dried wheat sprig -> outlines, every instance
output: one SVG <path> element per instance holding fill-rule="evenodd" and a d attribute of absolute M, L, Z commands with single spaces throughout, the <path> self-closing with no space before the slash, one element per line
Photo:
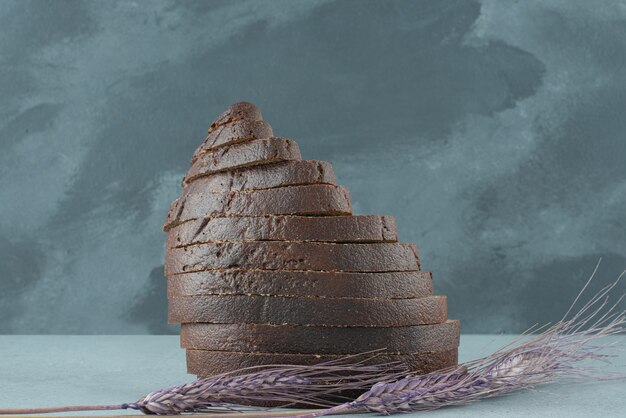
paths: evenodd
<path fill-rule="evenodd" d="M 588 379 L 601 380 L 624 379 L 626 375 L 609 372 L 581 364 L 589 359 L 607 362 L 607 358 L 615 356 L 607 351 L 618 342 L 596 344 L 600 338 L 626 332 L 626 311 L 616 311 L 623 298 L 623 294 L 613 305 L 609 306 L 609 296 L 626 272 L 622 273 L 615 282 L 602 289 L 595 295 L 571 318 L 567 318 L 596 273 L 597 267 L 562 319 L 554 325 L 542 327 L 544 331 L 532 337 L 528 336 L 532 330 L 536 332 L 541 329 L 531 328 L 518 339 L 529 338 L 517 345 L 509 344 L 489 356 L 453 367 L 422 375 L 410 375 L 396 381 L 379 382 L 356 400 L 324 410 L 297 415 L 298 418 L 311 418 L 340 413 L 360 411 L 388 414 L 436 409 L 447 406 L 466 404 L 476 401 L 559 381 Z"/>
<path fill-rule="evenodd" d="M 258 366 L 197 380 L 193 382 L 152 392 L 137 402 L 129 405 L 130 408 L 137 409 L 149 414 L 170 414 L 186 412 L 209 412 L 217 410 L 223 412 L 224 408 L 240 411 L 248 408 L 234 405 L 254 402 L 269 402 L 286 406 L 296 404 L 320 407 L 335 405 L 340 402 L 341 397 L 338 393 L 344 391 L 365 390 L 382 379 L 388 379 L 390 375 L 398 378 L 406 373 L 406 369 L 401 364 L 367 365 L 366 361 L 377 355 L 376 351 L 362 355 L 347 357 L 315 365 L 290 365 Z M 333 402 L 323 397 L 332 395 L 338 400 Z"/>
<path fill-rule="evenodd" d="M 0 414 L 29 414 L 95 410 L 115 410 L 128 409 L 139 410 L 147 414 L 169 415 L 187 412 L 239 412 L 266 409 L 248 406 L 240 406 L 256 402 L 269 403 L 286 407 L 296 404 L 314 407 L 329 407 L 350 399 L 339 393 L 345 391 L 364 391 L 379 381 L 392 377 L 396 379 L 406 374 L 406 367 L 400 363 L 368 364 L 369 361 L 379 355 L 381 350 L 376 350 L 371 352 L 348 356 L 314 365 L 272 365 L 251 367 L 196 380 L 192 382 L 154 391 L 136 402 L 112 405 L 11 409 L 0 409 Z"/>

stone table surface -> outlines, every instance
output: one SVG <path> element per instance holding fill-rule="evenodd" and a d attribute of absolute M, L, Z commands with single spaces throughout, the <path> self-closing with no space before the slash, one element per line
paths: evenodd
<path fill-rule="evenodd" d="M 0 335 L 0 408 L 35 407 L 84 404 L 115 404 L 134 401 L 152 390 L 193 380 L 193 376 L 186 374 L 184 351 L 179 348 L 178 336 L 122 335 L 110 336 L 54 336 Z M 626 417 L 626 381 L 546 386 L 534 392 L 521 393 L 464 406 L 418 414 L 436 417 L 460 417 L 469 416 L 492 417 Z M 493 335 L 462 335 L 459 358 L 461 362 L 484 356 L 511 340 L 513 336 Z M 612 360 L 611 370 L 623 370 L 626 362 L 625 342 L 621 341 L 615 350 L 619 357 Z M 113 411 L 109 413 L 95 412 L 90 415 L 110 415 L 131 414 L 135 411 Z M 366 415 L 352 414 L 353 418 Z"/>

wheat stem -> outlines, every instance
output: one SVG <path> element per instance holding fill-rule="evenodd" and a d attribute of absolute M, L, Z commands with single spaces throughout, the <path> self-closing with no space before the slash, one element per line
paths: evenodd
<path fill-rule="evenodd" d="M 78 406 L 47 407 L 45 408 L 4 408 L 0 409 L 0 415 L 13 415 L 34 414 L 57 413 L 61 412 L 84 411 L 111 410 L 121 410 L 129 408 L 128 404 L 119 404 L 115 405 Z"/>

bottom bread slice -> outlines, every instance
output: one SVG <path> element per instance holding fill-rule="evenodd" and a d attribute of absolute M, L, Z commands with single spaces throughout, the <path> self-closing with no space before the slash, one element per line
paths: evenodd
<path fill-rule="evenodd" d="M 235 371 L 243 368 L 266 365 L 311 365 L 339 359 L 346 355 L 326 354 L 288 354 L 266 353 L 255 353 L 197 350 L 188 349 L 186 354 L 187 360 L 187 372 L 201 377 L 207 377 L 222 373 Z M 417 374 L 427 373 L 447 367 L 456 365 L 458 361 L 458 347 L 449 350 L 434 352 L 420 352 L 403 354 L 379 353 L 365 360 L 364 364 L 386 364 L 398 362 Z"/>

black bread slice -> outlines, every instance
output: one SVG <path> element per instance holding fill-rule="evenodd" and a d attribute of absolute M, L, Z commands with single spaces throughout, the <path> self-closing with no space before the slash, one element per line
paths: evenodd
<path fill-rule="evenodd" d="M 351 201 L 349 193 L 345 187 L 333 185 L 306 185 L 237 192 L 215 193 L 207 192 L 181 196 L 173 202 L 167 215 L 163 230 L 168 231 L 175 226 L 189 220 L 222 215 L 259 216 L 276 214 L 293 215 L 351 215 Z"/>
<path fill-rule="evenodd" d="M 198 191 L 212 191 L 219 192 L 264 189 L 293 185 L 316 184 L 336 184 L 336 178 L 331 164 L 323 161 L 295 160 L 253 166 L 227 171 L 221 171 L 196 178 L 187 185 L 186 194 Z"/>
<path fill-rule="evenodd" d="M 217 172 L 250 166 L 273 163 L 282 161 L 301 160 L 301 155 L 297 144 L 295 141 L 285 138 L 272 138 L 259 139 L 217 148 L 202 154 L 193 162 L 183 182 L 184 186 L 195 178 Z"/>
<path fill-rule="evenodd" d="M 181 347 L 200 350 L 308 354 L 350 354 L 381 350 L 388 352 L 410 353 L 425 351 L 446 351 L 459 346 L 460 326 L 459 321 L 449 320 L 441 324 L 414 326 L 381 328 L 361 327 L 329 327 L 276 325 L 188 323 L 181 326 Z"/>
<path fill-rule="evenodd" d="M 165 274 L 169 275 L 196 271 L 234 268 L 272 270 L 297 270 L 375 272 L 420 270 L 418 253 L 415 244 L 392 243 L 348 244 L 307 242 L 264 241 L 247 241 L 245 242 L 224 242 L 193 245 L 181 248 L 174 248 L 167 250 L 165 258 Z"/>
<path fill-rule="evenodd" d="M 192 163 L 201 157 L 204 153 L 209 152 L 214 149 L 220 147 L 250 140 L 257 139 L 268 138 L 273 136 L 273 131 L 271 126 L 266 122 L 261 120 L 257 121 L 247 120 L 239 120 L 228 124 L 222 125 L 210 131 L 200 147 L 195 152 L 193 156 Z"/>
<path fill-rule="evenodd" d="M 265 365 L 283 365 L 287 364 L 302 365 L 311 365 L 341 359 L 345 355 L 299 354 L 249 353 L 216 351 L 196 350 L 187 350 L 187 372 L 201 377 L 205 377 L 250 367 Z M 449 350 L 440 352 L 422 352 L 407 354 L 393 354 L 381 353 L 365 361 L 364 364 L 383 364 L 398 363 L 403 364 L 412 371 L 418 374 L 427 373 L 456 365 L 458 360 L 458 349 L 454 348 Z"/>
<path fill-rule="evenodd" d="M 195 323 L 199 322 L 241 324 L 282 324 L 324 326 L 387 327 L 421 325 L 442 323 L 447 320 L 446 296 L 436 296 L 408 299 L 352 299 L 306 298 L 261 296 L 221 296 L 200 296 L 182 297 L 169 299 L 168 316 L 169 323 Z"/>
<path fill-rule="evenodd" d="M 360 242 L 396 242 L 398 238 L 395 219 L 389 216 L 370 215 L 319 217 L 269 215 L 257 217 L 217 217 L 192 220 L 176 226 L 169 231 L 167 244 L 168 248 L 179 247 L 194 244 L 219 241 L 305 241 L 349 243 Z"/>
<path fill-rule="evenodd" d="M 206 138 L 193 155 L 194 162 L 197 156 L 215 144 L 217 138 L 222 137 L 222 141 L 226 140 L 228 144 L 228 134 L 224 131 L 231 125 L 244 122 L 263 122 L 263 116 L 260 109 L 251 103 L 245 102 L 240 102 L 231 105 L 220 115 L 213 122 L 209 128 L 208 133 Z M 236 128 L 229 131 L 235 133 L 234 138 L 244 137 L 266 138 L 272 136 L 272 128 L 266 123 L 256 125 L 256 129 L 252 123 L 247 130 L 240 126 L 238 127 L 240 132 L 236 132 Z"/>
<path fill-rule="evenodd" d="M 228 143 L 228 137 L 231 136 L 236 140 L 239 138 L 263 138 L 273 136 L 271 126 L 263 121 L 262 115 L 259 109 L 254 104 L 246 102 L 240 102 L 232 105 L 215 120 L 209 128 L 207 137 L 194 154 L 193 160 L 212 146 L 220 146 L 216 143 L 221 139 L 221 143 Z M 248 129 L 246 129 L 240 124 L 248 122 Z M 239 125 L 233 129 L 228 125 Z M 264 122 L 255 125 L 251 122 Z"/>
<path fill-rule="evenodd" d="M 229 106 L 223 113 L 218 116 L 210 126 L 208 132 L 210 132 L 221 126 L 232 123 L 239 120 L 263 120 L 262 114 L 259 108 L 255 105 L 249 102 L 238 102 Z"/>
<path fill-rule="evenodd" d="M 305 297 L 362 298 L 419 298 L 433 295 L 432 273 L 419 271 L 368 273 L 262 270 L 251 270 L 231 269 L 206 271 L 173 275 L 167 280 L 167 292 L 169 298 L 188 296 L 215 295 L 265 295 Z"/>

